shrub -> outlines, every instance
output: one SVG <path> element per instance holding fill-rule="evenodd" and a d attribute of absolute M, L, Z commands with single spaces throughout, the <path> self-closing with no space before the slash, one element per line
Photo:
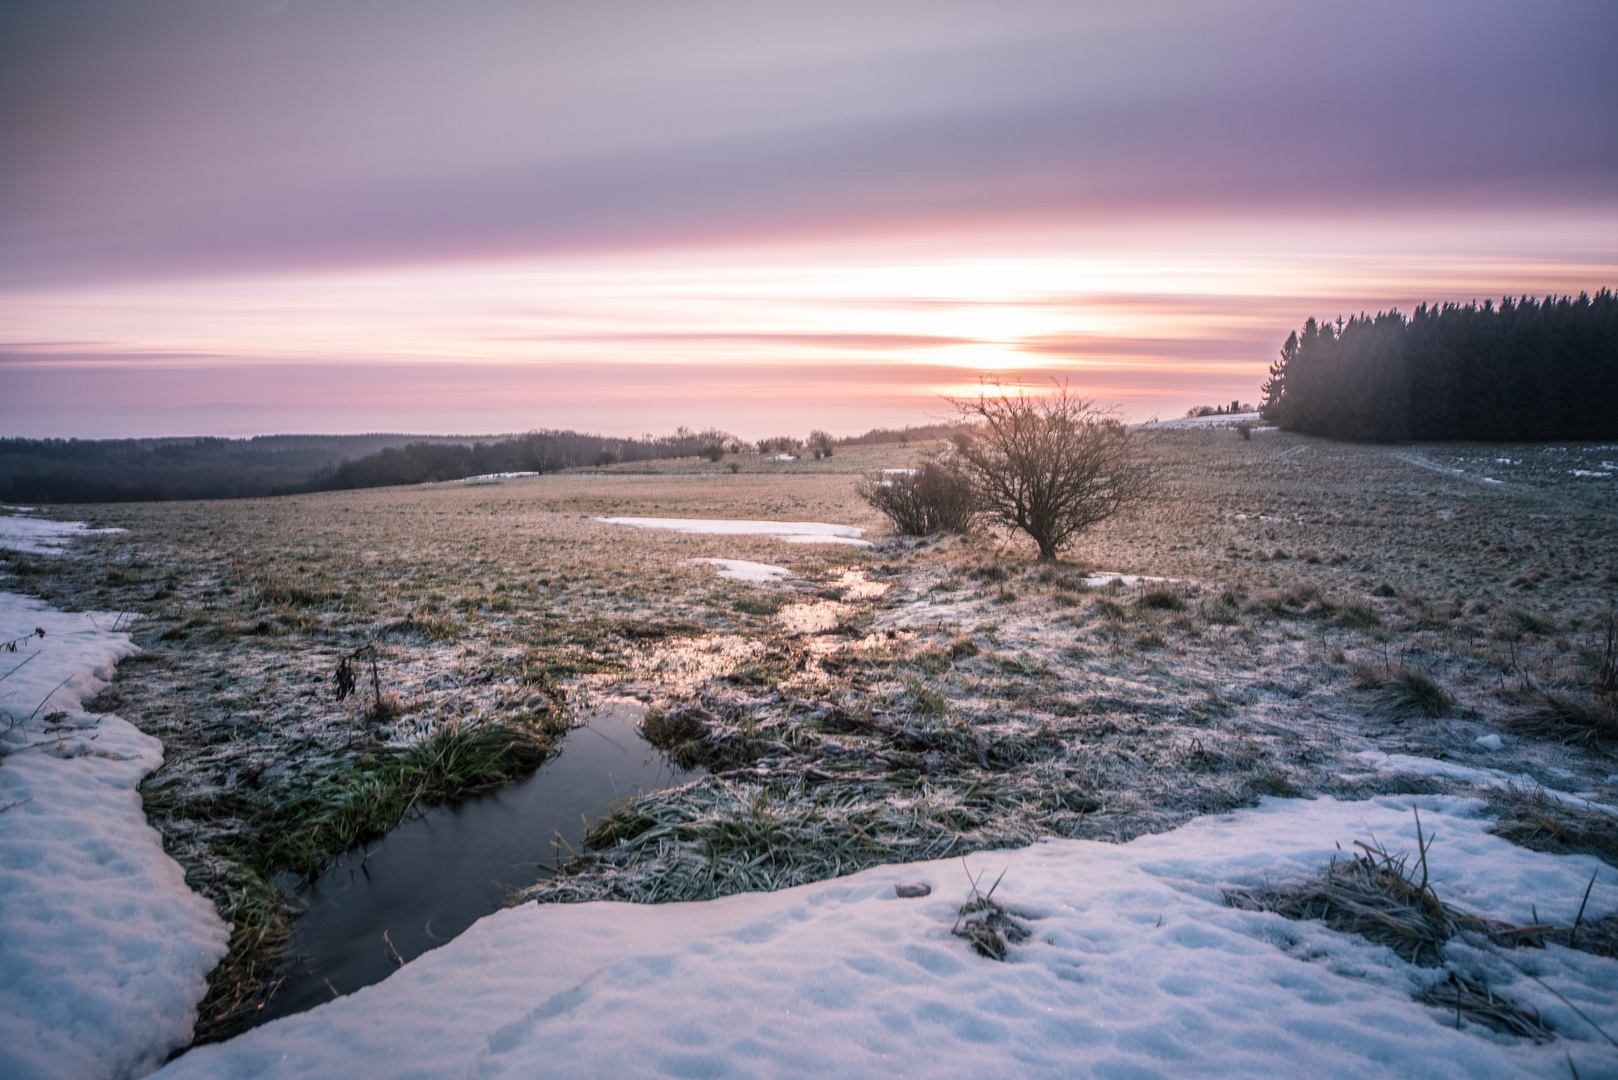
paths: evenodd
<path fill-rule="evenodd" d="M 833 456 L 834 440 L 830 434 L 822 430 L 817 429 L 810 432 L 808 442 L 814 451 L 816 458 L 829 458 Z"/>
<path fill-rule="evenodd" d="M 980 508 L 1000 522 L 1030 536 L 1038 544 L 1041 560 L 1051 560 L 1084 530 L 1143 500 L 1152 489 L 1153 470 L 1136 456 L 1130 430 L 1113 414 L 1094 408 L 1093 402 L 1070 395 L 1065 386 L 1046 396 L 1003 395 L 997 382 L 984 384 L 997 392 L 981 392 L 976 398 L 952 402 L 964 420 L 975 426 L 975 432 L 956 437 L 955 458 L 971 481 Z"/>
<path fill-rule="evenodd" d="M 968 532 L 977 512 L 972 485 L 962 472 L 944 463 L 933 460 L 910 472 L 889 473 L 861 484 L 857 491 L 867 503 L 890 519 L 896 530 L 902 535 L 925 536 L 940 532 Z"/>

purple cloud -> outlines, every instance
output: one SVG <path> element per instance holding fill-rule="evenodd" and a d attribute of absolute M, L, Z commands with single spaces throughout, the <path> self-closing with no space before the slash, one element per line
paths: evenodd
<path fill-rule="evenodd" d="M 281 5 L 192 0 L 148 6 L 105 0 L 7 5 L 0 24 L 0 282 L 14 286 L 225 271 L 238 272 L 644 247 L 810 239 L 1180 213 L 1513 205 L 1612 200 L 1618 193 L 1618 68 L 1607 55 L 1618 36 L 1618 9 L 1604 2 L 1367 4 L 889 4 L 601 4 L 572 9 L 519 3 L 372 5 L 349 0 Z"/>

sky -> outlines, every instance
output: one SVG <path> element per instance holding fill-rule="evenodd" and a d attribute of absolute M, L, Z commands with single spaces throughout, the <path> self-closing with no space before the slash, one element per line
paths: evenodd
<path fill-rule="evenodd" d="M 0 7 L 0 436 L 88 436 L 382 431 L 488 433 L 555 427 L 624 435 L 714 425 L 748 438 L 935 422 L 986 376 L 1033 388 L 1061 382 L 1138 420 L 1231 400 L 1253 401 L 1282 339 L 1304 320 L 1429 303 L 1618 286 L 1618 6 L 1604 0 L 1343 3 L 978 0 L 9 0 Z"/>

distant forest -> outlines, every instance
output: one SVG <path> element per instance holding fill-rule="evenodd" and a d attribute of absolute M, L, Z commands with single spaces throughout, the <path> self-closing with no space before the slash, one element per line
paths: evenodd
<path fill-rule="evenodd" d="M 1312 319 L 1288 338 L 1264 388 L 1263 416 L 1285 429 L 1337 438 L 1371 441 L 1444 440 L 1517 441 L 1612 439 L 1618 436 L 1618 298 L 1606 288 L 1593 296 L 1505 299 L 1501 303 L 1422 305 L 1408 318 L 1396 310 L 1322 324 Z"/>
<path fill-rule="evenodd" d="M 300 491 L 336 490 L 451 480 L 503 472 L 551 472 L 574 467 L 697 456 L 717 457 L 751 447 L 726 433 L 711 429 L 699 433 L 682 427 L 669 437 L 614 438 L 563 431 L 542 431 L 495 441 L 459 445 L 422 441 L 387 449 L 337 466 L 310 480 Z"/>
<path fill-rule="evenodd" d="M 549 472 L 576 467 L 699 456 L 717 460 L 727 453 L 750 452 L 758 447 L 721 431 L 680 428 L 673 435 L 618 438 L 564 431 L 540 431 L 508 437 L 373 435 L 345 436 L 262 436 L 249 439 L 183 438 L 105 440 L 0 438 L 0 503 L 45 504 L 257 497 L 450 480 L 501 472 Z M 836 441 L 840 445 L 919 441 L 941 437 L 953 430 L 941 425 L 898 430 L 880 429 Z"/>
<path fill-rule="evenodd" d="M 355 436 L 265 436 L 248 439 L 206 438 L 161 438 L 101 440 L 0 438 L 0 501 L 11 503 L 82 503 L 263 496 L 293 490 L 341 462 L 414 441 L 405 435 L 363 435 Z"/>

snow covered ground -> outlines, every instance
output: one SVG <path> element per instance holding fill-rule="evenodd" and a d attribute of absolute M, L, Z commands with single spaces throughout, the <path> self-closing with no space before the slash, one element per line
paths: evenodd
<path fill-rule="evenodd" d="M 62 613 L 33 598 L 0 592 L 0 643 L 15 642 L 17 650 L 0 649 L 0 1076 L 7 1078 L 110 1078 L 144 1074 L 189 1040 L 208 974 L 224 953 L 228 932 L 209 902 L 188 890 L 180 867 L 163 852 L 158 834 L 146 822 L 136 785 L 162 762 L 162 745 L 117 716 L 87 714 L 80 703 L 98 692 L 119 659 L 136 651 L 113 613 Z M 2 518 L 0 543 L 16 547 L 18 522 L 60 528 L 20 533 L 25 543 L 80 534 L 67 523 Z"/>
<path fill-rule="evenodd" d="M 534 471 L 510 471 L 463 477 L 450 483 L 464 483 L 538 476 L 542 474 Z"/>
<path fill-rule="evenodd" d="M 1153 429 L 1188 430 L 1229 427 L 1245 424 L 1252 426 L 1254 430 L 1275 430 L 1271 428 L 1261 428 L 1262 418 L 1259 412 L 1227 413 L 1196 417 L 1185 417 L 1142 423 L 1139 427 Z"/>
<path fill-rule="evenodd" d="M 92 529 L 82 522 L 67 522 L 7 515 L 0 518 L 0 548 L 32 553 L 49 553 L 60 552 L 75 538 L 90 535 L 120 533 L 126 530 L 116 528 Z M 9 511 L 25 511 L 32 508 L 8 507 Z"/>
<path fill-rule="evenodd" d="M 871 542 L 861 539 L 864 530 L 850 526 L 818 522 L 787 522 L 722 519 L 689 519 L 634 517 L 605 517 L 597 519 L 606 523 L 646 528 L 663 528 L 691 534 L 730 535 L 769 535 L 794 543 L 830 543 L 869 547 Z"/>
<path fill-rule="evenodd" d="M 715 574 L 722 578 L 753 583 L 767 583 L 787 576 L 790 572 L 787 568 L 743 560 L 715 558 L 702 558 L 691 561 L 700 564 L 710 564 L 719 567 Z"/>
<path fill-rule="evenodd" d="M 1490 835 L 1476 799 L 1405 795 L 1357 803 L 1267 799 L 1256 809 L 1206 818 L 1122 845 L 1065 839 L 957 860 L 886 867 L 771 894 L 738 895 L 701 904 L 524 906 L 497 913 L 374 987 L 183 1056 L 161 1074 L 165 1079 L 342 1076 L 481 1077 L 1043 1077 L 1567 1077 L 1570 1058 L 1583 1078 L 1618 1076 L 1618 1053 L 1556 993 L 1610 1031 L 1618 1030 L 1618 961 L 1551 946 L 1502 954 L 1452 941 L 1449 959 L 1523 1005 L 1537 1008 L 1561 1036 L 1545 1046 L 1499 1036 L 1412 1001 L 1411 994 L 1444 977 L 1348 934 L 1222 904 L 1221 890 L 1315 873 L 1357 841 L 1374 839 L 1394 851 L 1417 848 L 1413 805 L 1420 804 L 1439 896 L 1470 912 L 1505 919 L 1571 921 L 1593 872 L 1592 912 L 1618 907 L 1618 874 L 1593 858 L 1535 853 Z M 971 872 L 984 887 L 1004 873 L 995 897 L 1031 931 L 1004 964 L 977 956 L 952 930 Z M 900 883 L 929 884 L 931 896 L 901 900 Z"/>

